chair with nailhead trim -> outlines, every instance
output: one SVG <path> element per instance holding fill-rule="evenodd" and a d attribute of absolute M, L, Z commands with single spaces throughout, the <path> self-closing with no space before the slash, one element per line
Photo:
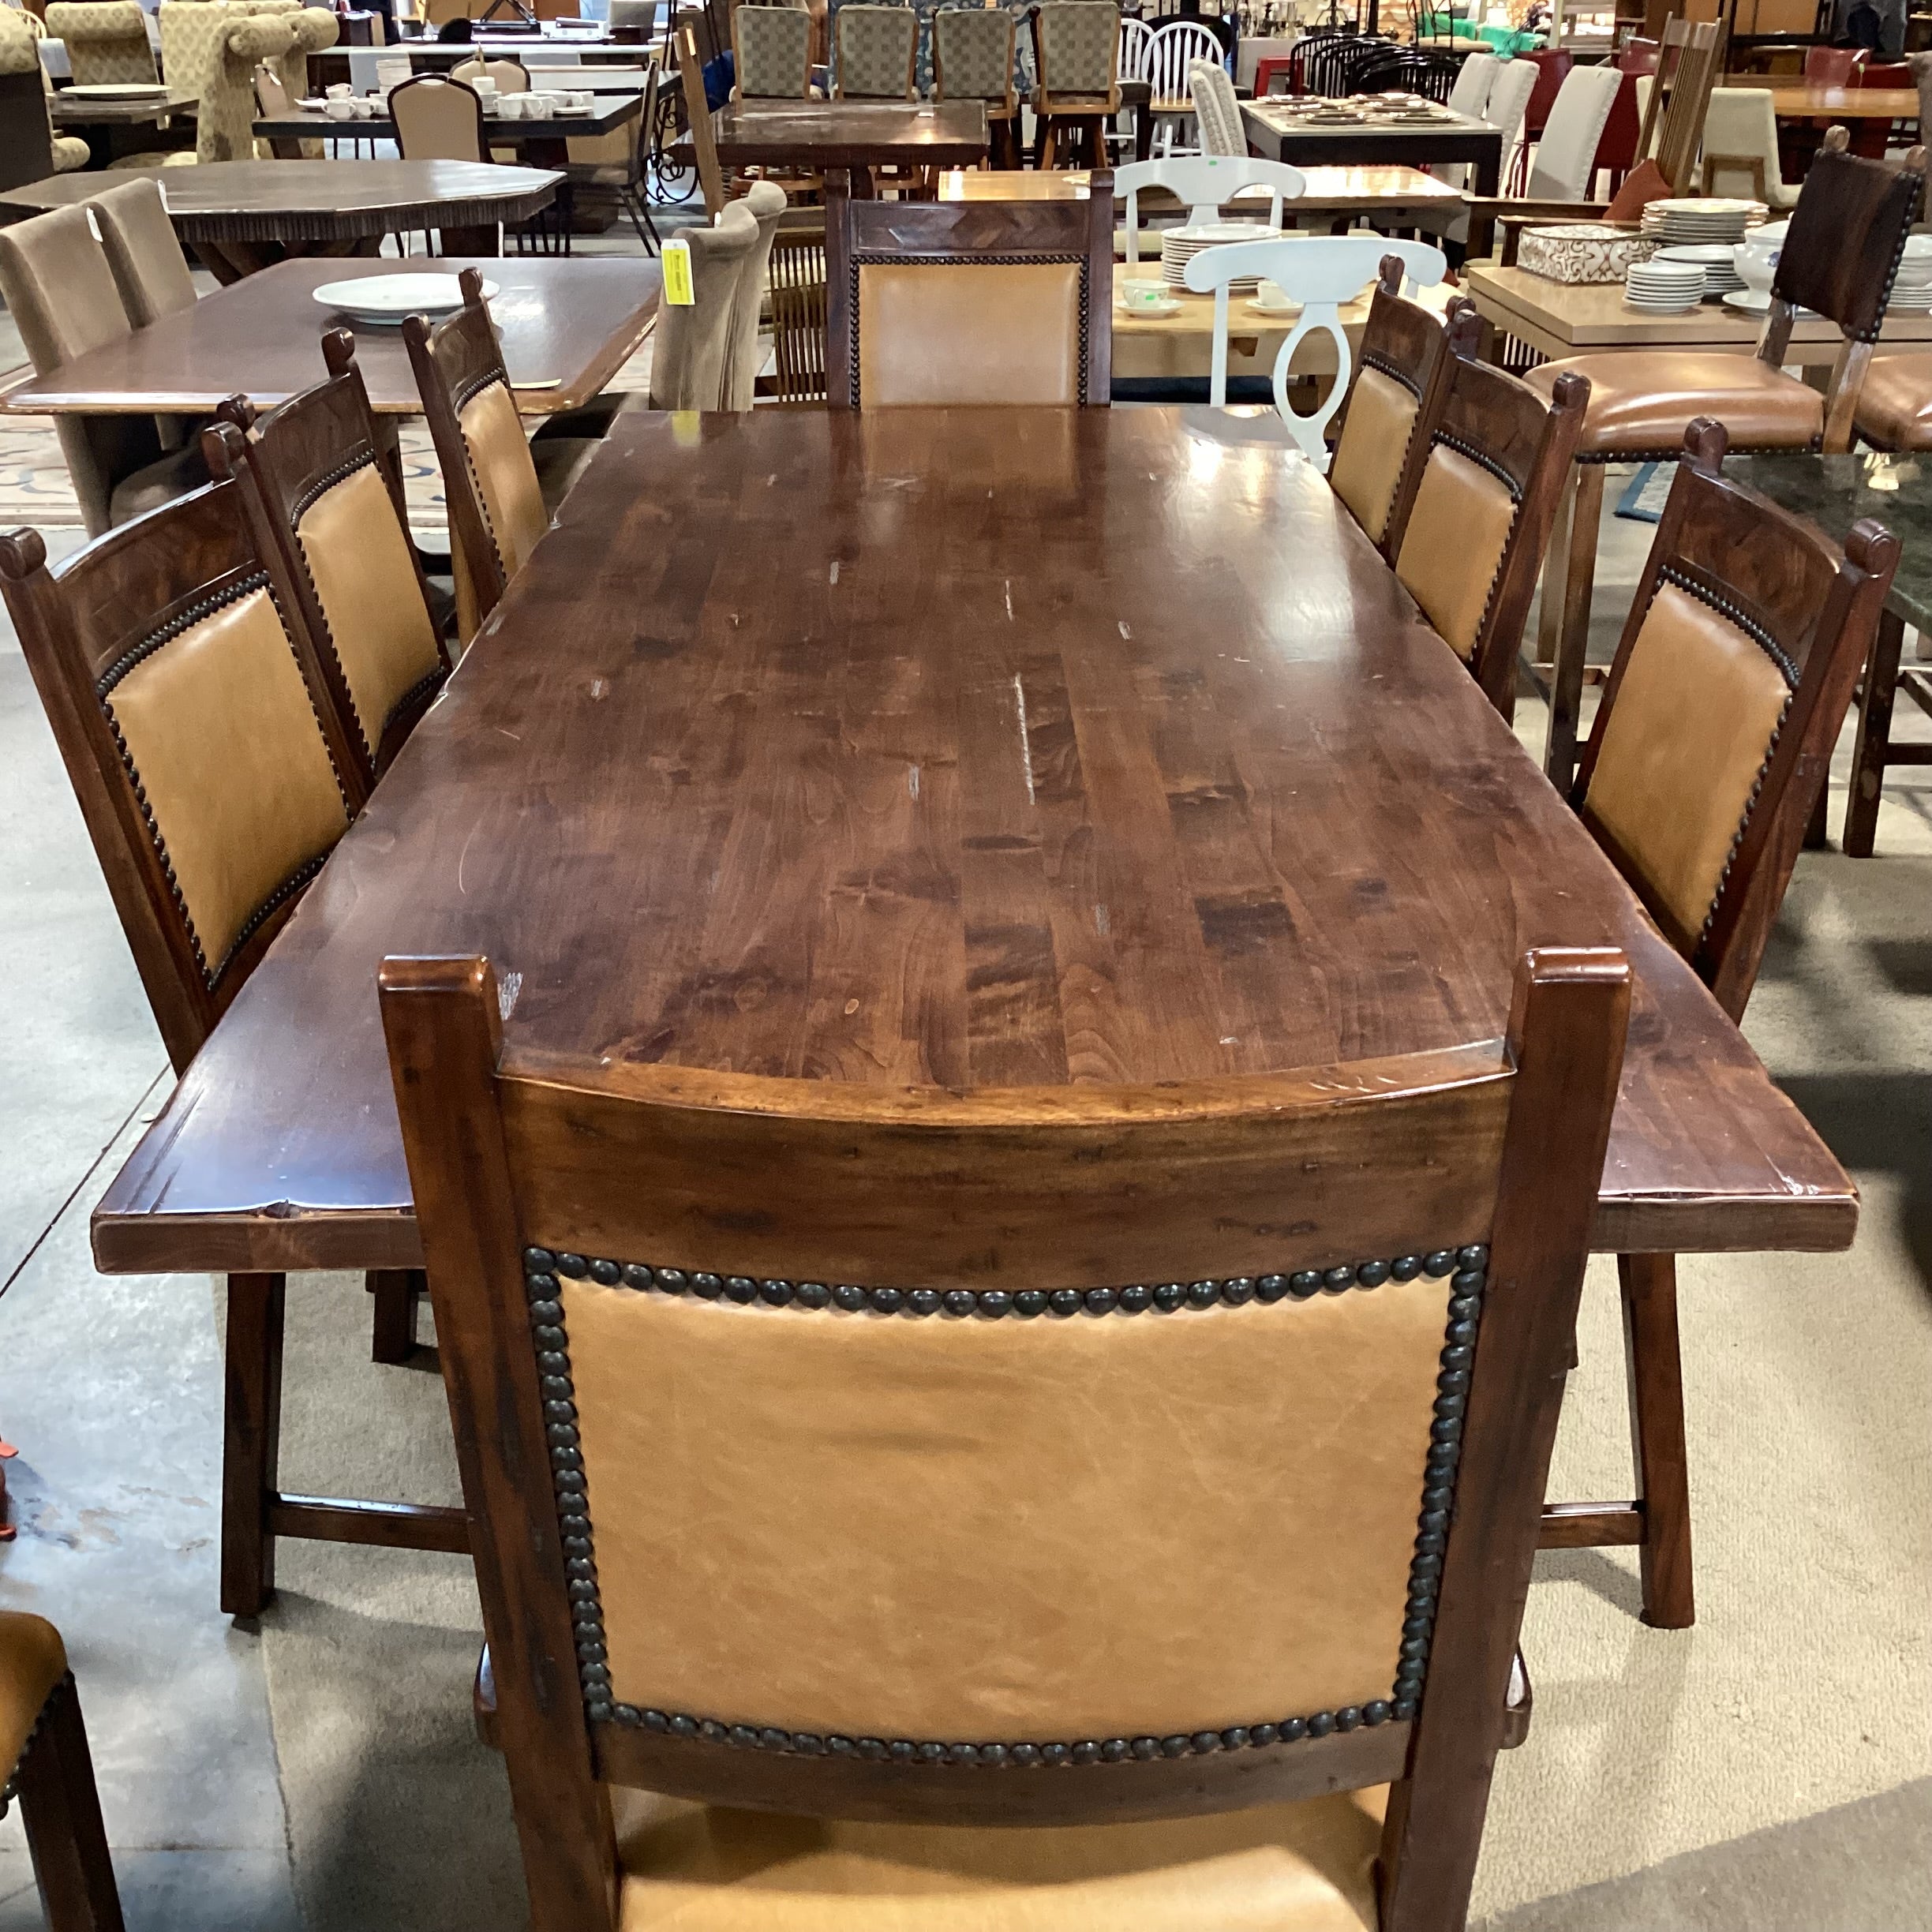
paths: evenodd
<path fill-rule="evenodd" d="M 0 1610 L 0 1819 L 14 1801 L 19 1804 L 49 1932 L 122 1932 L 123 1921 L 77 1693 L 59 1632 L 44 1619 L 24 1612 Z"/>
<path fill-rule="evenodd" d="M 1904 246 L 1925 188 L 1925 149 L 1913 148 L 1896 166 L 1848 154 L 1842 127 L 1832 129 L 1806 178 L 1776 268 L 1769 315 L 1755 355 L 1694 350 L 1619 350 L 1542 364 L 1525 379 L 1547 398 L 1564 373 L 1583 375 L 1593 386 L 1561 515 L 1540 620 L 1539 657 L 1548 662 L 1551 715 L 1544 770 L 1560 791 L 1573 779 L 1605 467 L 1609 462 L 1673 457 L 1690 420 L 1706 414 L 1721 421 L 1740 450 L 1848 449 L 1856 404 Z M 1782 369 L 1796 313 L 1812 309 L 1840 328 L 1844 337 L 1825 394 Z"/>
<path fill-rule="evenodd" d="M 421 316 L 405 319 L 403 334 L 444 482 L 448 504 L 459 644 L 467 646 L 549 524 L 551 515 L 598 445 L 596 437 L 540 436 L 533 443 L 524 434 L 477 269 L 462 271 L 463 308 L 433 327 Z"/>
<path fill-rule="evenodd" d="M 361 758 L 339 724 L 316 651 L 280 556 L 248 515 L 242 485 L 220 480 L 113 530 L 51 571 L 39 534 L 20 530 L 0 537 L 0 584 L 175 1073 L 185 1078 L 203 1043 L 232 1005 L 366 796 Z M 278 1534 L 343 1536 L 356 1527 L 361 1503 L 281 1497 L 276 1486 L 284 1276 L 254 1273 L 228 1277 L 221 1601 L 230 1615 L 253 1616 L 271 1594 Z M 410 1278 L 395 1270 L 373 1274 L 375 1360 L 399 1362 L 409 1353 Z M 465 1546 L 462 1512 L 446 1510 L 431 1517 L 437 1548 Z M 239 431 L 222 422 L 204 433 L 204 449 L 239 441 Z"/>
<path fill-rule="evenodd" d="M 1874 522 L 1855 524 L 1841 552 L 1813 526 L 1720 474 L 1727 441 L 1721 425 L 1702 417 L 1688 427 L 1678 469 L 1571 795 L 1583 822 L 1734 1021 L 1740 1021 L 1873 636 L 1899 556 L 1896 541 Z M 1619 1255 L 1638 1497 L 1633 1503 L 1556 1505 L 1546 1515 L 1544 1542 L 1552 1548 L 1636 1544 L 1641 1552 L 1645 1622 L 1664 1628 L 1688 1627 L 1695 1617 L 1674 1256 Z"/>
<path fill-rule="evenodd" d="M 927 1908 L 953 1932 L 1050 1923 L 1440 1932 L 1463 1924 L 1496 1751 L 1510 1735 L 1515 1654 L 1623 1046 L 1631 977 L 1619 952 L 1533 952 L 1519 971 L 1508 1037 L 1399 1059 L 1151 1090 L 878 1090 L 631 1062 L 526 1067 L 505 1057 L 497 981 L 483 958 L 387 960 L 380 1003 L 476 1547 L 487 1649 L 477 1705 L 506 1761 L 536 1932 L 748 1931 L 810 1923 L 885 1932 Z"/>

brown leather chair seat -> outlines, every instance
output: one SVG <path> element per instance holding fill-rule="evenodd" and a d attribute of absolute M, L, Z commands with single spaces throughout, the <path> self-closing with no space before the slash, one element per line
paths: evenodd
<path fill-rule="evenodd" d="M 4 1784 L 17 1764 L 47 1699 L 67 1673 L 67 1659 L 58 1631 L 44 1619 L 26 1612 L 0 1612 L 0 1784 Z"/>
<path fill-rule="evenodd" d="M 1869 443 L 1892 451 L 1932 449 L 1932 353 L 1920 351 L 1877 355 L 1870 363 L 1861 389 L 1855 416 L 1856 432 Z"/>
<path fill-rule="evenodd" d="M 1371 1932 L 1378 1922 L 1373 1874 L 1387 1788 L 1216 1815 L 1098 1826 L 975 1828 L 862 1824 L 728 1810 L 614 1788 L 612 1792 L 623 1873 L 620 1932 L 897 1932 L 915 1923 L 926 1932 L 1092 1932 L 1114 1926 L 1155 1932 Z"/>
<path fill-rule="evenodd" d="M 1675 455 L 1691 420 L 1702 415 L 1723 421 L 1734 449 L 1807 447 L 1823 434 L 1825 399 L 1820 393 L 1753 356 L 1689 350 L 1608 353 L 1545 363 L 1530 372 L 1525 380 L 1547 398 L 1563 372 L 1573 371 L 1589 380 L 1591 391 L 1578 446 L 1578 455 Z"/>

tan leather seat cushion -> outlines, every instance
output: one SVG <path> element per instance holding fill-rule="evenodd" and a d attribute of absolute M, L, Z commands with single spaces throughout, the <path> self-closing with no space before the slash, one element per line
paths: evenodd
<path fill-rule="evenodd" d="M 644 1793 L 612 1791 L 624 1876 L 619 1919 L 626 1932 L 1372 1932 L 1377 1923 L 1373 1876 L 1386 1787 L 1206 1818 L 1088 1827 L 987 1829 L 874 1825 L 702 1807 Z M 1010 1777 L 1078 1776 L 1066 1772 L 995 1773 Z"/>
<path fill-rule="evenodd" d="M 1857 430 L 1870 442 L 1887 450 L 1910 451 L 1932 448 L 1932 352 L 1902 353 L 1876 355 L 1869 368 L 1859 399 L 1855 417 Z"/>
<path fill-rule="evenodd" d="M 863 407 L 990 404 L 1062 406 L 1078 403 L 1080 376 L 1080 267 L 1073 263 L 984 264 L 977 262 L 932 265 L 865 264 L 859 270 L 860 405 Z"/>
<path fill-rule="evenodd" d="M 1397 573 L 1435 629 L 1466 662 L 1472 657 L 1519 507 L 1503 481 L 1458 451 L 1439 444 L 1428 456 L 1397 559 Z"/>
<path fill-rule="evenodd" d="M 1768 653 L 1741 628 L 1675 585 L 1661 587 L 1642 624 L 1605 722 L 1582 813 L 1586 822 L 1607 833 L 1625 871 L 1634 871 L 1646 897 L 1678 929 L 1670 935 L 1680 946 L 1695 942 L 1709 912 L 1762 766 L 1789 698 L 1789 687 Z"/>
<path fill-rule="evenodd" d="M 509 389 L 501 381 L 492 381 L 470 399 L 459 413 L 459 420 L 484 511 L 490 528 L 506 582 L 520 569 L 547 527 L 549 520 L 528 443 Z"/>
<path fill-rule="evenodd" d="M 1417 399 L 1405 385 L 1381 369 L 1364 366 L 1357 378 L 1330 470 L 1331 485 L 1372 541 L 1380 544 L 1383 537 L 1419 406 Z"/>
<path fill-rule="evenodd" d="M 267 590 L 255 590 L 156 649 L 115 685 L 105 700 L 142 785 L 209 972 L 218 971 L 252 915 L 308 863 L 328 852 L 346 826 L 346 810 L 308 687 Z"/>
<path fill-rule="evenodd" d="M 0 1786 L 9 1780 L 48 1696 L 67 1672 L 67 1661 L 62 1638 L 53 1624 L 29 1613 L 0 1611 Z"/>
<path fill-rule="evenodd" d="M 367 462 L 319 497 L 302 515 L 296 532 L 351 698 L 365 751 L 373 758 L 389 719 L 403 698 L 437 671 L 441 663 L 436 638 L 392 498 L 380 471 Z"/>
<path fill-rule="evenodd" d="M 1750 355 L 1690 350 L 1644 350 L 1587 355 L 1543 364 L 1524 379 L 1548 399 L 1560 373 L 1572 370 L 1589 380 L 1591 391 L 1578 446 L 1578 453 L 1669 453 L 1680 447 L 1688 423 L 1698 416 L 1711 416 L 1725 425 L 1732 449 L 1806 447 L 1822 433 L 1824 398 L 1804 384 Z"/>

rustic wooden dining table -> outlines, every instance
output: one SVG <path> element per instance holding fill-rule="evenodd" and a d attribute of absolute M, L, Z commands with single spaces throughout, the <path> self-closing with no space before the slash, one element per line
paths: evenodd
<path fill-rule="evenodd" d="M 105 1271 L 406 1268 L 421 1261 L 376 996 L 386 955 L 485 953 L 499 974 L 509 1058 L 554 1069 L 629 1061 L 890 1089 L 1162 1082 L 1305 1068 L 1493 1039 L 1503 1032 L 1516 961 L 1538 942 L 1619 945 L 1635 973 L 1630 1039 L 1593 1234 L 1600 1250 L 1841 1249 L 1854 1237 L 1855 1187 L 1558 797 L 1272 414 L 1155 409 L 622 414 L 534 555 L 98 1207 L 95 1258 Z"/>

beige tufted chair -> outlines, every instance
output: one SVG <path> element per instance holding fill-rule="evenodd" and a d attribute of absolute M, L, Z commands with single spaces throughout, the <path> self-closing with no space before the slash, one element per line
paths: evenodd
<path fill-rule="evenodd" d="M 144 13 L 135 0 L 53 0 L 45 10 L 48 32 L 66 46 L 73 80 L 80 84 L 155 82 L 159 76 Z"/>
<path fill-rule="evenodd" d="M 32 1614 L 0 1610 L 0 1817 L 17 1800 L 50 1932 L 122 1932 L 123 1921 L 100 1811 L 84 1725 L 62 1637 L 53 1625 Z"/>
<path fill-rule="evenodd" d="M 84 140 L 54 133 L 45 105 L 51 86 L 39 58 L 38 42 L 46 32 L 37 16 L 0 4 L 0 152 L 10 177 L 8 185 L 18 185 L 52 173 L 73 171 L 86 166 L 90 152 Z"/>
<path fill-rule="evenodd" d="M 655 409 L 742 411 L 751 408 L 759 306 L 774 232 L 787 204 L 783 190 L 772 182 L 754 182 L 746 197 L 726 206 L 713 227 L 681 228 L 674 236 L 691 246 L 694 301 L 690 305 L 660 306 L 655 330 L 649 405 Z"/>

